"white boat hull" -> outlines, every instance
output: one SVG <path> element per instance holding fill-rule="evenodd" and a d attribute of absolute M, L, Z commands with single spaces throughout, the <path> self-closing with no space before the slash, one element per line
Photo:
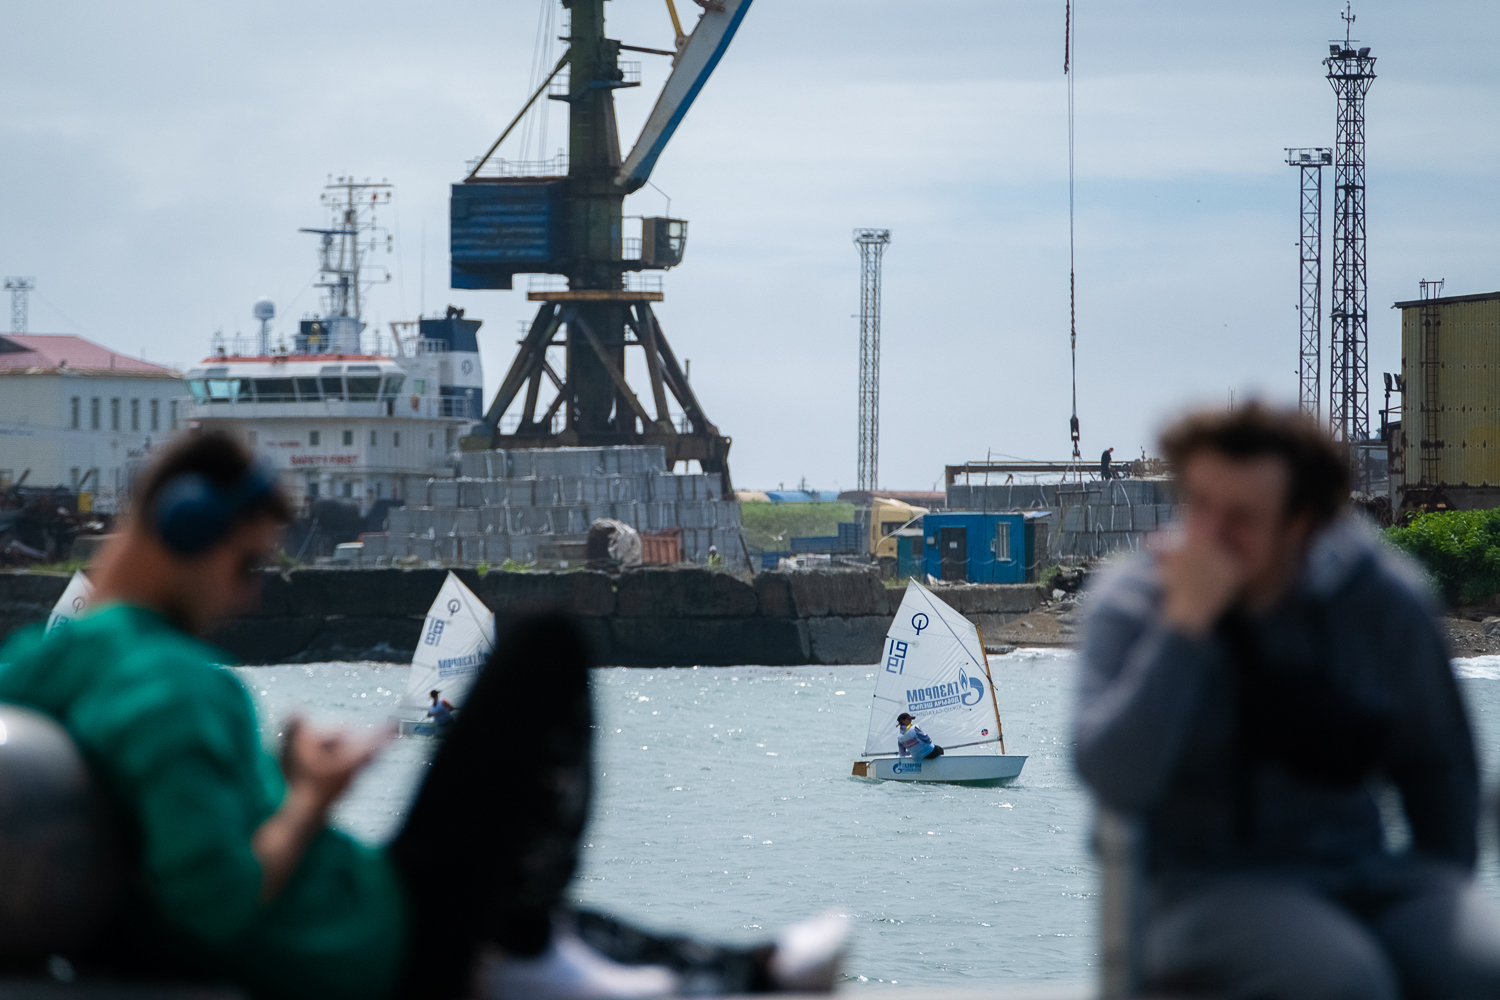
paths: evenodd
<path fill-rule="evenodd" d="M 409 719 L 392 716 L 389 721 L 397 727 L 398 736 L 404 737 L 413 736 L 434 736 L 437 732 L 437 724 L 429 719 Z"/>
<path fill-rule="evenodd" d="M 937 758 L 920 761 L 897 758 L 880 758 L 872 761 L 868 776 L 882 780 L 949 783 L 979 785 L 1000 785 L 1008 783 L 1020 775 L 1027 757 L 1020 755 L 945 755 Z"/>

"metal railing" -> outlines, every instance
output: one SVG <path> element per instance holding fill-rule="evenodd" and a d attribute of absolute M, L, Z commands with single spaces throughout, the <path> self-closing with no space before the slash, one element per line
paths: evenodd
<path fill-rule="evenodd" d="M 493 157 L 486 161 L 476 176 L 493 178 L 560 177 L 567 175 L 569 166 L 568 154 L 561 151 L 551 159 L 539 160 L 510 160 Z M 472 173 L 479 161 L 477 157 L 468 161 L 467 168 Z"/>

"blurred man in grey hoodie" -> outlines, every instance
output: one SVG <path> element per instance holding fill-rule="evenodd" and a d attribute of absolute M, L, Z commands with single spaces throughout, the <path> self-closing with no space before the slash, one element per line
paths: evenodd
<path fill-rule="evenodd" d="M 1256 406 L 1190 416 L 1167 431 L 1163 443 L 1185 510 L 1181 528 L 1141 558 L 1124 561 L 1103 578 L 1090 597 L 1075 718 L 1076 765 L 1103 805 L 1140 818 L 1146 836 L 1149 894 L 1144 956 L 1147 979 L 1157 989 L 1202 991 L 1227 998 L 1298 1000 L 1500 997 L 1500 924 L 1472 887 L 1479 796 L 1475 752 L 1465 711 L 1421 576 L 1347 514 L 1348 476 L 1337 449 L 1316 426 L 1293 413 Z M 1378 803 L 1383 788 L 1398 792 L 1408 834 L 1404 847 L 1389 843 Z"/>

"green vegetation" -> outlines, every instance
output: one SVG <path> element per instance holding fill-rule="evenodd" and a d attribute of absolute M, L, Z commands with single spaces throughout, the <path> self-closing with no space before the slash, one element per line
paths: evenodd
<path fill-rule="evenodd" d="M 855 521 L 855 507 L 852 503 L 838 502 L 773 504 L 768 502 L 754 501 L 741 503 L 741 519 L 747 542 L 750 546 L 766 551 L 789 551 L 791 537 L 832 536 L 838 533 L 837 524 Z"/>
<path fill-rule="evenodd" d="M 1500 509 L 1433 512 L 1416 515 L 1407 526 L 1388 529 L 1389 540 L 1421 562 L 1431 574 L 1449 602 L 1457 604 L 1479 604 L 1500 593 Z"/>

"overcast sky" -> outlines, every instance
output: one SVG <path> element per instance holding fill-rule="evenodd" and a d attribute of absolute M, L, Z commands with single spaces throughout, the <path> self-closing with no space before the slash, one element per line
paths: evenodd
<path fill-rule="evenodd" d="M 884 290 L 880 481 L 887 488 L 931 488 L 946 464 L 998 455 L 1062 459 L 1069 451 L 1066 121 L 1062 0 L 759 0 L 652 176 L 692 228 L 685 263 L 667 274 L 659 317 L 710 416 L 735 442 L 730 458 L 737 486 L 854 486 L 859 274 L 853 227 L 890 227 Z M 287 329 L 316 308 L 314 242 L 297 227 L 323 224 L 318 198 L 330 173 L 393 181 L 391 284 L 376 289 L 366 319 L 378 325 L 457 304 L 479 319 L 490 393 L 510 362 L 526 292 L 457 292 L 447 289 L 447 192 L 525 100 L 542 0 L 219 4 L 144 2 L 10 5 L 0 75 L 0 273 L 36 276 L 31 332 L 77 332 L 123 352 L 182 366 L 203 356 L 214 331 L 252 333 L 251 302 L 270 295 Z M 1078 387 L 1085 456 L 1150 452 L 1160 421 L 1191 400 L 1221 402 L 1235 394 L 1296 399 L 1297 173 L 1284 164 L 1284 146 L 1333 145 L 1335 102 L 1320 61 L 1343 28 L 1335 2 L 1082 2 L 1076 12 Z M 1450 295 L 1500 289 L 1498 6 L 1487 2 L 1363 2 L 1353 34 L 1379 58 L 1367 106 L 1371 384 L 1400 366 L 1396 301 L 1416 297 L 1419 278 L 1446 278 Z M 630 44 L 670 48 L 670 26 L 661 0 L 611 0 L 608 34 Z M 644 87 L 618 94 L 622 144 L 628 149 L 666 73 L 666 59 L 642 54 Z M 627 201 L 626 214 L 662 214 L 664 197 L 650 187 Z M 566 139 L 562 105 L 552 103 L 549 146 Z"/>

